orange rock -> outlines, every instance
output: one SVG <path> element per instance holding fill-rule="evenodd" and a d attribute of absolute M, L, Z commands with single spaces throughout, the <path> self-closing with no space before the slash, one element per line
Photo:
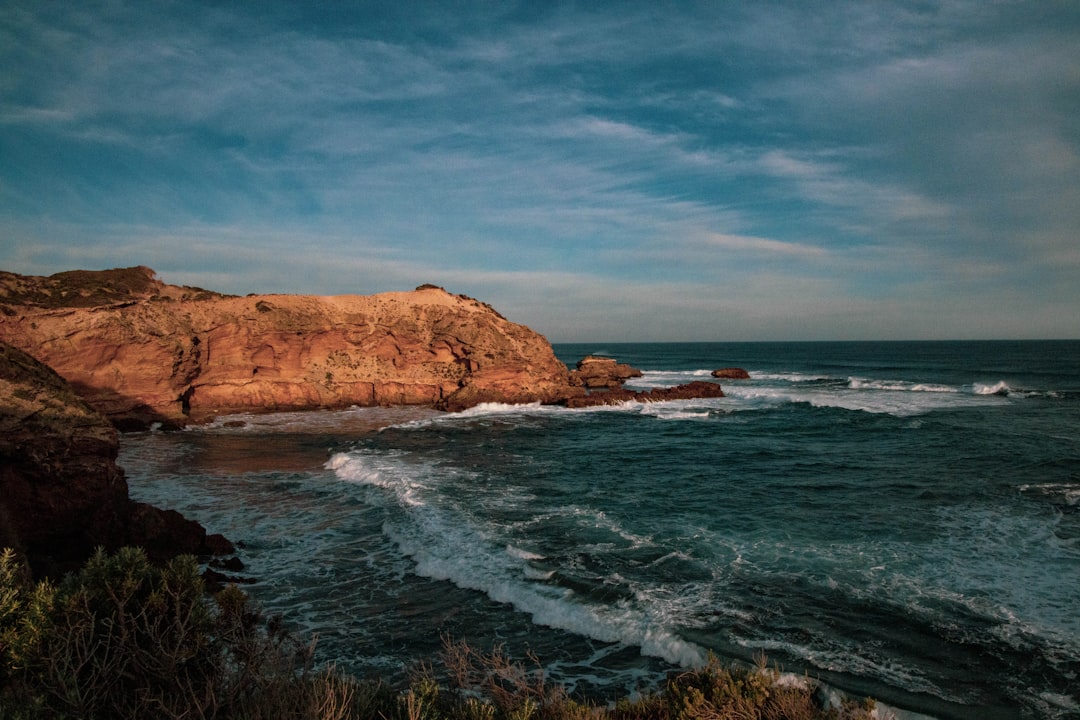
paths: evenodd
<path fill-rule="evenodd" d="M 380 405 L 429 405 L 458 410 L 482 402 L 549 402 L 584 392 L 569 386 L 567 367 L 557 359 L 545 338 L 524 326 L 510 322 L 482 302 L 435 287 L 365 296 L 256 295 L 237 297 L 160 283 L 148 267 L 97 272 L 77 271 L 41 278 L 0 273 L 0 337 L 57 370 L 89 403 L 122 427 L 156 421 L 177 424 L 230 412 Z"/>
<path fill-rule="evenodd" d="M 620 364 L 613 358 L 588 355 L 578 362 L 575 370 L 570 372 L 570 381 L 573 386 L 581 385 L 588 389 L 605 388 L 621 388 L 627 379 L 643 376 L 642 371 L 627 364 Z"/>

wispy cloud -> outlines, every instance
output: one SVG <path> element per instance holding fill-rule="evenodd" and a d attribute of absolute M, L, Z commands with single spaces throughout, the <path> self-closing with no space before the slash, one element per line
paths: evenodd
<path fill-rule="evenodd" d="M 152 264 L 168 279 L 230 291 L 375 292 L 437 281 L 477 295 L 558 337 L 741 337 L 821 336 L 958 334 L 993 326 L 998 333 L 1080 335 L 1080 266 L 1075 233 L 1080 224 L 1080 84 L 1075 62 L 1080 13 L 1060 4 L 1025 13 L 1023 3 L 842 3 L 824 10 L 789 2 L 675 8 L 464 5 L 449 9 L 342 7 L 332 22 L 315 6 L 272 2 L 254 7 L 92 2 L 70 7 L 18 1 L 0 9 L 0 65 L 20 70 L 0 76 L 0 267 L 43 273 L 90 265 Z M 990 323 L 962 316 L 1007 297 L 1010 309 Z M 957 309 L 952 318 L 925 313 L 934 304 Z M 724 317 L 704 326 L 679 315 Z"/>
<path fill-rule="evenodd" d="M 714 233 L 703 238 L 704 242 L 709 246 L 741 253 L 749 253 L 776 256 L 786 256 L 808 258 L 824 258 L 828 254 L 824 248 L 795 242 L 785 242 L 765 238 Z"/>

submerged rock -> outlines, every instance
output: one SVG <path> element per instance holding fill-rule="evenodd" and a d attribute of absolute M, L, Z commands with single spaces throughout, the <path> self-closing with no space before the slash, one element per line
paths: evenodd
<path fill-rule="evenodd" d="M 749 373 L 745 370 L 741 368 L 729 367 L 731 368 L 723 368 L 712 371 L 711 376 L 716 378 L 729 379 L 750 379 Z"/>

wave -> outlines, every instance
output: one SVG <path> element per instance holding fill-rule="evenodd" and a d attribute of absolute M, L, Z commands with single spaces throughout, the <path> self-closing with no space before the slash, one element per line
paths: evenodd
<path fill-rule="evenodd" d="M 1060 498 L 1064 505 L 1073 506 L 1080 504 L 1080 484 L 1062 483 L 1041 483 L 1039 484 L 1026 484 L 1019 486 L 1018 490 L 1023 493 L 1033 493 L 1052 498 Z"/>
<path fill-rule="evenodd" d="M 975 383 L 972 387 L 972 392 L 979 395 L 1010 395 L 1013 391 L 1005 381 L 1000 381 L 994 384 Z"/>
<path fill-rule="evenodd" d="M 928 383 L 917 383 L 902 381 L 873 380 L 855 377 L 850 377 L 847 384 L 850 389 L 857 390 L 875 390 L 908 392 L 959 393 L 960 389 L 952 386 Z"/>
<path fill-rule="evenodd" d="M 598 605 L 589 601 L 590 593 L 600 593 L 602 600 L 611 596 L 602 586 L 607 583 L 618 583 L 618 578 L 601 581 L 586 578 L 574 580 L 574 572 L 561 571 L 558 567 L 536 567 L 545 556 L 502 540 L 497 526 L 477 523 L 463 509 L 454 507 L 427 482 L 445 471 L 421 465 L 406 465 L 401 458 L 355 451 L 333 455 L 325 465 L 341 480 L 384 490 L 381 498 L 397 511 L 382 530 L 414 564 L 414 573 L 427 578 L 448 581 L 461 588 L 481 592 L 496 602 L 506 603 L 529 616 L 534 624 L 560 629 L 595 640 L 639 647 L 641 653 L 681 666 L 697 666 L 704 662 L 708 654 L 703 648 L 678 636 L 669 626 L 679 615 L 660 605 L 637 602 L 634 588 L 618 588 L 619 603 Z M 596 517 L 597 522 L 608 522 L 604 517 Z"/>
<path fill-rule="evenodd" d="M 642 407 L 641 414 L 654 417 L 661 420 L 706 420 L 712 417 L 713 413 L 708 410 L 693 410 L 683 409 L 679 407 L 670 407 L 671 403 L 653 403 L 659 407 Z"/>
<path fill-rule="evenodd" d="M 983 405 L 991 398 L 959 393 L 855 388 L 820 388 L 740 386 L 725 387 L 726 396 L 734 403 L 729 408 L 735 412 L 749 410 L 769 409 L 788 404 L 806 404 L 812 407 L 838 409 L 904 417 L 916 416 L 936 411 Z"/>
<path fill-rule="evenodd" d="M 759 372 L 751 370 L 749 373 L 752 380 L 779 381 L 798 383 L 816 383 L 830 381 L 837 381 L 840 379 L 834 376 L 812 373 L 786 372 Z"/>

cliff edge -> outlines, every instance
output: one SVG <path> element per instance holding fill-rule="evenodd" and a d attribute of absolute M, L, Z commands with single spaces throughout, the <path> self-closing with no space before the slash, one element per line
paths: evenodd
<path fill-rule="evenodd" d="M 179 553 L 212 554 L 211 544 L 228 552 L 228 542 L 218 536 L 207 537 L 204 527 L 171 511 L 165 511 L 130 500 L 123 470 L 117 466 L 118 432 L 103 416 L 86 404 L 58 374 L 23 352 L 0 341 L 0 547 L 12 547 L 24 553 L 37 575 L 57 575 L 80 565 L 98 545 L 111 549 L 130 544 L 142 546 L 153 559 L 164 559 Z"/>
<path fill-rule="evenodd" d="M 92 406 L 122 428 L 145 427 L 148 423 L 183 424 L 225 413 L 375 405 L 428 405 L 455 411 L 484 402 L 556 402 L 585 392 L 570 385 L 566 366 L 556 358 L 547 340 L 525 326 L 510 322 L 485 303 L 432 286 L 368 296 L 251 295 L 239 298 L 201 289 L 164 284 L 149 267 L 138 267 L 104 271 L 72 271 L 43 278 L 0 272 L 0 338 L 55 369 Z"/>

